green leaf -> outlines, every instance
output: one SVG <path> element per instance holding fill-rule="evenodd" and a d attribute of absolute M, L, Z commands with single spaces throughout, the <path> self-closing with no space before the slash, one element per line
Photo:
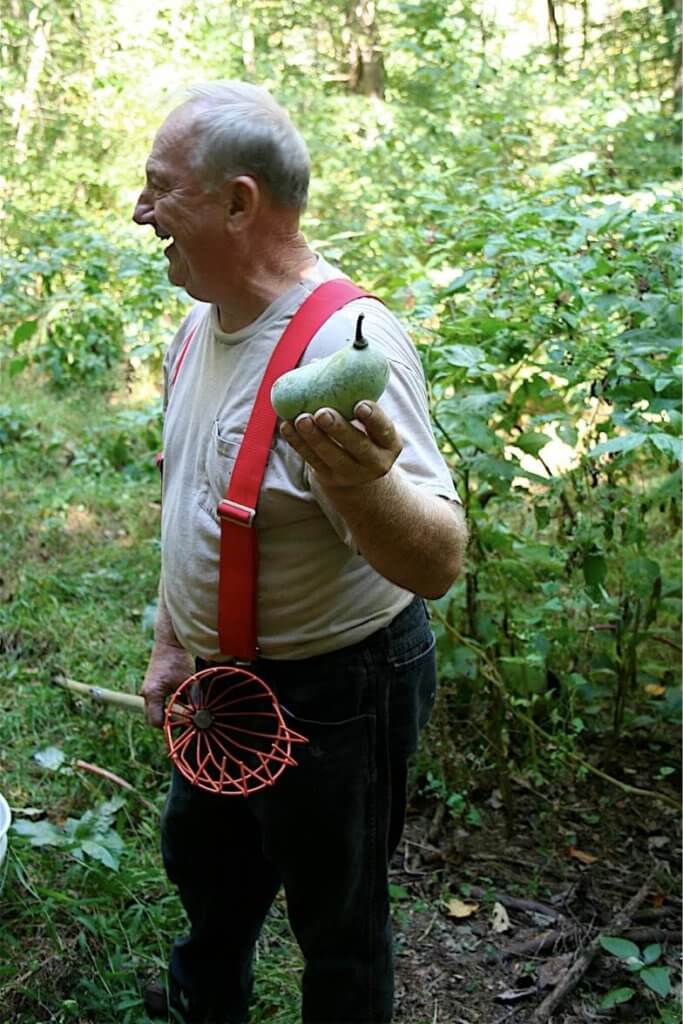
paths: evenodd
<path fill-rule="evenodd" d="M 33 760 L 42 767 L 48 770 L 53 771 L 59 770 L 65 759 L 65 753 L 59 748 L 51 746 L 33 753 Z"/>
<path fill-rule="evenodd" d="M 476 274 L 478 272 L 474 270 L 468 270 L 451 282 L 447 287 L 445 293 L 447 295 L 453 294 L 463 289 Z"/>
<path fill-rule="evenodd" d="M 619 454 L 631 451 L 641 446 L 644 442 L 648 440 L 648 435 L 636 432 L 613 438 L 594 447 L 588 454 L 591 459 L 603 454 Z"/>
<path fill-rule="evenodd" d="M 583 561 L 583 572 L 586 585 L 591 588 L 595 589 L 604 583 L 607 577 L 608 568 L 606 559 L 601 552 L 593 551 L 585 553 Z"/>
<path fill-rule="evenodd" d="M 661 575 L 661 568 L 658 562 L 643 556 L 630 559 L 625 559 L 623 566 L 624 576 L 629 588 L 638 594 L 647 597 L 651 594 L 656 582 Z"/>
<path fill-rule="evenodd" d="M 626 960 L 632 957 L 640 958 L 640 950 L 636 944 L 628 940 L 617 937 L 612 937 L 600 936 L 600 945 L 608 952 L 621 959 Z"/>
<path fill-rule="evenodd" d="M 667 454 L 671 455 L 680 462 L 683 462 L 683 439 L 664 433 L 654 433 L 648 436 L 650 440 L 658 450 Z"/>
<path fill-rule="evenodd" d="M 536 504 L 534 507 L 534 514 L 537 528 L 541 530 L 545 529 L 548 525 L 550 521 L 550 509 L 546 506 Z"/>
<path fill-rule="evenodd" d="M 19 356 L 11 359 L 8 364 L 8 372 L 10 379 L 12 379 L 24 371 L 29 364 L 30 361 L 28 356 Z"/>
<path fill-rule="evenodd" d="M 635 989 L 628 987 L 621 987 L 623 988 L 613 989 L 604 996 L 600 1004 L 600 1009 L 610 1009 L 617 1005 L 629 1001 L 635 994 Z"/>
<path fill-rule="evenodd" d="M 651 967 L 647 966 L 642 969 L 639 976 L 646 985 L 650 989 L 663 998 L 667 997 L 672 991 L 670 979 L 670 969 L 666 967 Z"/>
<path fill-rule="evenodd" d="M 119 860 L 102 844 L 92 840 L 84 840 L 81 844 L 82 851 L 112 870 L 117 871 L 119 867 Z"/>
<path fill-rule="evenodd" d="M 444 350 L 444 355 L 449 365 L 459 367 L 474 368 L 485 360 L 485 353 L 480 347 L 476 346 L 464 345 L 457 344 L 446 346 Z"/>
<path fill-rule="evenodd" d="M 60 830 L 46 820 L 35 822 L 21 820 L 14 823 L 12 827 L 15 832 L 28 838 L 31 845 L 38 847 L 47 845 L 52 846 L 63 846 L 66 842 L 66 838 Z"/>
<path fill-rule="evenodd" d="M 657 942 L 646 947 L 643 951 L 642 958 L 646 965 L 654 964 L 661 955 L 661 945 Z M 662 769 L 659 774 L 664 774 L 666 769 Z"/>
<path fill-rule="evenodd" d="M 528 431 L 513 439 L 512 443 L 523 451 L 536 457 L 541 450 L 552 440 L 549 436 L 541 432 L 532 431 Z"/>
<path fill-rule="evenodd" d="M 34 335 L 38 327 L 38 323 L 37 319 L 32 321 L 27 321 L 19 325 L 15 330 L 12 337 L 12 344 L 15 349 L 25 341 Z"/>
<path fill-rule="evenodd" d="M 481 827 L 482 821 L 481 815 L 477 808 L 473 807 L 468 810 L 465 819 L 467 823 L 475 827 Z"/>
<path fill-rule="evenodd" d="M 409 892 L 405 887 L 394 883 L 389 883 L 389 894 L 391 899 L 399 901 L 409 899 Z"/>

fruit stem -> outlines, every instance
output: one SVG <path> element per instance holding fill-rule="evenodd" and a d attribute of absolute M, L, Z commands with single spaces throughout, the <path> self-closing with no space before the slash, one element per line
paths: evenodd
<path fill-rule="evenodd" d="M 368 342 L 362 335 L 362 322 L 364 318 L 364 314 L 360 314 L 357 319 L 355 339 L 354 338 L 353 347 L 357 349 L 363 349 L 368 347 Z"/>

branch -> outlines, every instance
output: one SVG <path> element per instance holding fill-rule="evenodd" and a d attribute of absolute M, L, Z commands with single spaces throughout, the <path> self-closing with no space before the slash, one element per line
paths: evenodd
<path fill-rule="evenodd" d="M 75 760 L 74 767 L 90 772 L 115 784 L 131 793 L 136 797 L 151 811 L 156 815 L 159 810 L 135 789 L 129 782 L 112 772 L 108 770 L 91 763 L 80 760 Z"/>
<path fill-rule="evenodd" d="M 597 933 L 581 955 L 564 974 L 553 990 L 540 1005 L 531 1017 L 531 1024 L 546 1024 L 553 1012 L 568 993 L 572 991 L 584 975 L 600 949 L 600 941 L 601 937 L 623 933 L 630 923 L 631 918 L 646 898 L 652 879 L 651 874 L 625 907 L 614 916 L 605 929 Z"/>
<path fill-rule="evenodd" d="M 144 701 L 143 697 L 125 692 L 103 688 L 98 686 L 81 683 L 63 676 L 53 679 L 54 684 L 79 695 L 89 697 L 96 702 L 103 703 L 144 713 Z"/>

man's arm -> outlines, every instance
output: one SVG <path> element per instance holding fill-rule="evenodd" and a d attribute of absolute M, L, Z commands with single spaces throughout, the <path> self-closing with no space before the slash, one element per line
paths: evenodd
<path fill-rule="evenodd" d="M 461 507 L 414 485 L 404 477 L 394 464 L 401 450 L 401 440 L 392 422 L 376 403 L 361 402 L 354 412 L 364 429 L 358 429 L 333 410 L 321 409 L 312 416 L 303 413 L 295 422 L 282 424 L 282 434 L 314 470 L 323 490 L 347 524 L 361 553 L 376 570 L 394 583 L 426 598 L 437 598 L 446 592 L 461 570 L 467 541 L 465 519 Z"/>
<path fill-rule="evenodd" d="M 177 640 L 163 594 L 163 586 L 160 585 L 154 643 L 141 692 L 145 702 L 145 713 L 149 723 L 159 728 L 163 726 L 165 701 L 194 670 L 193 662 L 190 656 L 181 646 Z"/>

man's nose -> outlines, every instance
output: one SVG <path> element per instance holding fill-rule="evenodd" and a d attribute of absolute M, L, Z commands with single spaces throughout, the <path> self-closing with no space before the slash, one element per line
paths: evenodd
<path fill-rule="evenodd" d="M 136 224 L 143 225 L 154 224 L 154 206 L 147 197 L 146 193 L 142 192 L 138 198 L 135 205 L 132 219 Z"/>

